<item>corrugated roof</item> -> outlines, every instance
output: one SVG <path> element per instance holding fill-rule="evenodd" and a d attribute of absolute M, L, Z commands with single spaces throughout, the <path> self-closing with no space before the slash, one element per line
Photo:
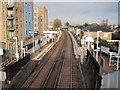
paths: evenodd
<path fill-rule="evenodd" d="M 91 25 L 93 26 L 88 26 L 82 29 L 84 31 L 88 31 L 89 30 L 91 32 L 95 32 L 99 31 L 106 32 L 111 32 L 110 29 L 107 28 L 103 26 L 99 25 Z"/>

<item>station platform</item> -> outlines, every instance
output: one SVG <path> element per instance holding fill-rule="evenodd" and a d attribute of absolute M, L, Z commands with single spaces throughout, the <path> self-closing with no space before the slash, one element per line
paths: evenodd
<path fill-rule="evenodd" d="M 42 57 L 48 52 L 49 52 L 49 51 L 56 43 L 57 42 L 58 42 L 62 34 L 62 33 L 61 31 L 58 37 L 55 42 L 50 43 L 49 45 L 42 50 L 43 51 L 39 53 L 36 57 L 32 58 L 32 60 L 41 60 Z"/>
<path fill-rule="evenodd" d="M 75 58 L 80 58 L 81 53 L 81 49 L 76 40 L 70 31 L 68 31 L 68 32 L 72 39 L 74 52 Z"/>

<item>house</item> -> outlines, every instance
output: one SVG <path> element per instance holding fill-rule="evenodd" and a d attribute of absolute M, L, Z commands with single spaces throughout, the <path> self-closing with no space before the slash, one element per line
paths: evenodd
<path fill-rule="evenodd" d="M 111 30 L 103 26 L 99 25 L 91 25 L 93 26 L 88 26 L 82 29 L 83 35 L 83 36 L 87 35 L 85 36 L 90 35 L 93 39 L 97 37 L 97 36 L 104 40 L 111 40 L 112 38 L 112 34 Z"/>

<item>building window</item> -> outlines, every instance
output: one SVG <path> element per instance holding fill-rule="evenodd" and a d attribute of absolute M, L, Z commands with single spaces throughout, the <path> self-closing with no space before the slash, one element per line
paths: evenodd
<path fill-rule="evenodd" d="M 18 23 L 16 26 L 16 29 L 18 29 Z"/>
<path fill-rule="evenodd" d="M 107 38 L 108 37 L 108 33 L 104 33 L 104 37 Z"/>
<path fill-rule="evenodd" d="M 42 17 L 42 15 L 39 16 Z"/>
<path fill-rule="evenodd" d="M 42 19 L 39 20 L 42 22 Z"/>
<path fill-rule="evenodd" d="M 4 15 L 4 9 L 3 11 L 3 17 Z"/>
<path fill-rule="evenodd" d="M 9 47 L 11 51 L 12 54 L 13 52 L 12 51 L 14 50 L 13 45 L 14 44 L 9 44 Z"/>

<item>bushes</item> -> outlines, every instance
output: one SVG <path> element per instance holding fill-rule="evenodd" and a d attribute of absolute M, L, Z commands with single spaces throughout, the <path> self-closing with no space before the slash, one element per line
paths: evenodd
<path fill-rule="evenodd" d="M 115 40 L 120 40 L 120 33 L 113 33 L 112 35 L 112 39 Z"/>

